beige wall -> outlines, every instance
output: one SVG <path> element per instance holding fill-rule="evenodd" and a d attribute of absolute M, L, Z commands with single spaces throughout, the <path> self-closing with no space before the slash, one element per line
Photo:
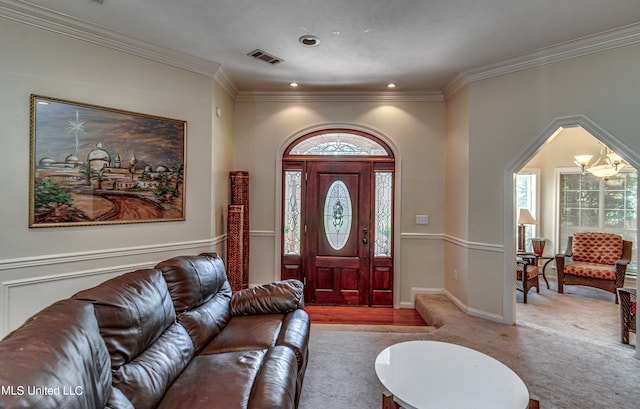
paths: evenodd
<path fill-rule="evenodd" d="M 469 192 L 468 188 L 469 174 L 469 119 L 468 88 L 464 88 L 447 100 L 446 115 L 446 144 L 445 201 L 446 205 L 445 220 L 445 232 L 448 239 L 445 244 L 445 267 L 443 272 L 445 287 L 450 295 L 464 305 L 468 304 L 468 285 L 469 281 L 467 259 L 468 261 L 468 247 L 465 242 L 468 237 L 469 215 Z"/>
<path fill-rule="evenodd" d="M 240 101 L 236 103 L 236 167 L 250 172 L 251 234 L 251 252 L 250 283 L 266 282 L 279 277 L 280 207 L 280 161 L 284 149 L 293 139 L 309 130 L 325 127 L 348 126 L 368 130 L 380 136 L 392 146 L 397 156 L 397 189 L 401 194 L 397 197 L 396 208 L 399 223 L 396 227 L 397 286 L 396 305 L 412 305 L 412 290 L 443 287 L 442 274 L 444 217 L 444 102 L 388 102 L 350 101 L 320 102 L 311 98 L 291 102 L 275 98 L 268 100 Z M 430 222 L 425 226 L 415 224 L 415 214 L 428 214 Z"/>
<path fill-rule="evenodd" d="M 633 45 L 480 81 L 468 85 L 469 101 L 469 240 L 513 250 L 514 231 L 511 199 L 504 192 L 512 193 L 512 188 L 505 189 L 505 172 L 534 142 L 540 144 L 539 135 L 558 118 L 579 115 L 589 118 L 621 144 L 630 148 L 626 154 L 638 162 L 640 147 L 638 132 L 640 128 L 640 117 L 637 112 L 640 83 L 635 79 L 640 60 L 640 45 Z M 504 317 L 507 321 L 511 319 L 515 301 L 512 289 L 513 278 L 508 269 L 512 255 L 506 254 L 502 257 L 484 254 L 492 252 L 483 250 L 483 254 L 469 253 L 468 264 L 475 277 L 469 279 L 469 308 Z M 504 274 L 493 274 L 504 270 Z"/>
<path fill-rule="evenodd" d="M 0 152 L 0 171 L 3 176 L 3 198 L 0 215 L 0 336 L 16 326 L 43 306 L 119 273 L 147 267 L 174 254 L 189 254 L 221 248 L 222 239 L 216 239 L 225 232 L 221 214 L 226 198 L 226 184 L 232 161 L 231 137 L 233 101 L 207 77 L 0 18 L 0 49 L 4 57 L 0 58 L 0 117 L 2 141 Z M 29 99 L 31 93 L 187 121 L 186 206 L 186 222 L 175 222 L 57 228 L 28 229 L 29 143 Z M 230 115 L 220 118 L 212 117 L 212 108 L 221 104 Z"/>

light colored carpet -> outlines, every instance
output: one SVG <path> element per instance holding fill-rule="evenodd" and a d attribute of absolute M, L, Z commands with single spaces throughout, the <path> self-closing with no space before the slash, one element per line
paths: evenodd
<path fill-rule="evenodd" d="M 518 325 L 508 326 L 469 316 L 461 311 L 443 295 L 419 295 L 416 301 L 417 309 L 426 315 L 427 322 L 436 324 L 438 328 L 421 332 L 378 332 L 373 328 L 363 329 L 311 324 L 310 358 L 301 396 L 300 409 L 319 409 L 330 408 L 369 409 L 381 407 L 383 388 L 375 376 L 374 362 L 378 353 L 389 345 L 403 341 L 424 339 L 450 342 L 475 349 L 499 360 L 514 370 L 525 382 L 532 398 L 540 400 L 541 408 L 581 409 L 586 408 L 640 408 L 640 360 L 634 358 L 635 348 L 619 343 L 618 308 L 607 293 L 590 294 L 590 290 L 583 291 L 580 287 L 569 287 L 567 295 L 557 294 L 552 282 L 552 289 L 548 291 L 543 283 L 540 295 L 530 291 L 528 305 L 521 304 L 520 294 L 517 307 Z M 392 331 L 392 327 L 379 330 Z"/>

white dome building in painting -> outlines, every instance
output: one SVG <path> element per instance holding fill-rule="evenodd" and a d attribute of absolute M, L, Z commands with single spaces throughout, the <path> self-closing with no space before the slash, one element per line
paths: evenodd
<path fill-rule="evenodd" d="M 98 143 L 95 149 L 89 152 L 87 160 L 90 168 L 96 170 L 100 170 L 110 166 L 111 160 L 110 154 L 102 148 L 102 143 Z"/>

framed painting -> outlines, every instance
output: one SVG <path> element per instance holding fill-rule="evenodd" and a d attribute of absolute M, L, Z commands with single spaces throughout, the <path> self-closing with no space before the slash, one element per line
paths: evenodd
<path fill-rule="evenodd" d="M 174 221 L 184 220 L 186 121 L 148 115 L 31 94 L 30 151 L 30 190 L 29 228 Z"/>

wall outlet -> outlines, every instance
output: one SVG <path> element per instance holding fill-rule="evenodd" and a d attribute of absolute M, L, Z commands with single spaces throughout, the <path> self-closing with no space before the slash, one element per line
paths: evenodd
<path fill-rule="evenodd" d="M 429 221 L 428 215 L 416 215 L 416 224 L 422 225 L 426 225 L 430 222 Z"/>
<path fill-rule="evenodd" d="M 458 273 L 457 269 L 454 269 L 453 272 L 453 276 L 454 280 L 456 280 L 457 282 L 458 278 Z"/>

